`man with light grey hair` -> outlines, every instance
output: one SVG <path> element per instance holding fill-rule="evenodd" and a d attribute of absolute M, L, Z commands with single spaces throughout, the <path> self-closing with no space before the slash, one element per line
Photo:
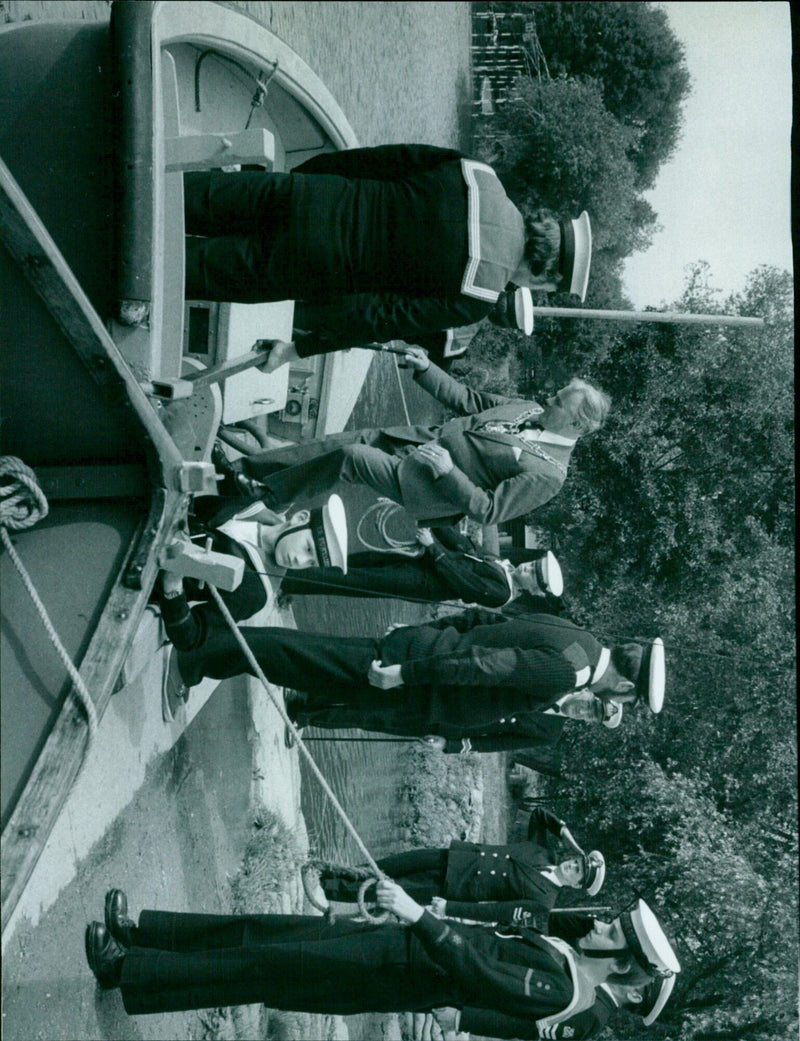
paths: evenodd
<path fill-rule="evenodd" d="M 273 508 L 326 492 L 339 481 L 365 484 L 402 506 L 421 523 L 452 524 L 466 516 L 482 524 L 494 524 L 520 517 L 549 501 L 561 489 L 577 439 L 602 427 L 610 408 L 610 399 L 603 391 L 584 380 L 574 379 L 543 404 L 469 389 L 436 366 L 420 347 L 407 347 L 403 358 L 419 385 L 457 416 L 438 426 L 415 426 L 349 432 L 286 448 L 248 456 L 236 462 L 239 488 L 249 480 L 251 494 Z"/>

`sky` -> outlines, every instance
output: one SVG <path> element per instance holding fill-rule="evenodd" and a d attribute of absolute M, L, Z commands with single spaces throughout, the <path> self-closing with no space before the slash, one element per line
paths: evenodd
<path fill-rule="evenodd" d="M 692 81 L 692 93 L 684 103 L 684 128 L 673 158 L 662 166 L 654 189 L 644 195 L 656 211 L 662 231 L 655 234 L 651 248 L 626 260 L 623 287 L 636 308 L 672 303 L 683 291 L 686 266 L 700 259 L 710 263 L 710 283 L 725 294 L 742 290 L 749 272 L 764 263 L 792 271 L 790 212 L 791 129 L 792 109 L 790 4 L 782 2 L 666 2 L 657 4 L 666 11 L 675 34 L 684 45 L 687 65 Z"/>

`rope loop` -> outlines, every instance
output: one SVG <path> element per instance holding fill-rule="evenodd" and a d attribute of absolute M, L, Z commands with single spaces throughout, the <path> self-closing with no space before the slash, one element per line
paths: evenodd
<path fill-rule="evenodd" d="M 376 925 L 384 924 L 389 919 L 389 911 L 384 911 L 376 915 L 371 912 L 366 903 L 366 893 L 371 886 L 377 884 L 378 878 L 372 876 L 363 880 L 360 886 L 357 898 L 360 911 L 367 921 Z"/>
<path fill-rule="evenodd" d="M 308 900 L 315 909 L 325 914 L 329 912 L 330 909 L 329 905 L 322 904 L 316 897 L 309 876 L 312 871 L 319 873 L 327 866 L 321 861 L 309 861 L 301 866 L 301 878 L 306 896 Z"/>
<path fill-rule="evenodd" d="M 49 505 L 32 469 L 15 456 L 2 456 L 0 460 L 0 539 L 33 602 L 48 636 L 73 683 L 75 692 L 86 715 L 89 729 L 89 742 L 85 748 L 81 769 L 86 761 L 86 753 L 97 731 L 98 719 L 94 702 L 79 673 L 60 640 L 43 603 L 8 534 L 8 530 L 20 531 L 31 527 L 48 515 Z"/>
<path fill-rule="evenodd" d="M 363 513 L 357 524 L 357 536 L 368 549 L 376 552 L 391 553 L 399 553 L 417 558 L 420 554 L 420 547 L 415 539 L 396 539 L 388 533 L 387 526 L 392 517 L 401 512 L 403 507 L 389 499 L 381 496 Z M 387 545 L 377 545 L 372 543 L 365 533 L 364 527 L 373 514 L 376 530 Z"/>
<path fill-rule="evenodd" d="M 375 915 L 367 906 L 365 896 L 368 889 L 379 880 L 370 867 L 355 867 L 339 865 L 313 858 L 301 866 L 301 878 L 306 896 L 313 907 L 325 914 L 331 922 L 342 915 L 341 911 L 334 913 L 332 906 L 320 903 L 313 890 L 310 875 L 314 871 L 318 878 L 321 873 L 332 874 L 351 881 L 360 881 L 357 897 L 358 910 L 365 920 L 373 924 L 382 924 L 388 920 L 390 913 L 385 911 Z M 357 914 L 354 908 L 346 917 L 353 917 Z"/>
<path fill-rule="evenodd" d="M 22 530 L 32 527 L 40 520 L 45 518 L 49 511 L 47 500 L 38 483 L 34 471 L 18 458 L 13 456 L 2 456 L 0 460 L 0 525 L 11 530 Z"/>

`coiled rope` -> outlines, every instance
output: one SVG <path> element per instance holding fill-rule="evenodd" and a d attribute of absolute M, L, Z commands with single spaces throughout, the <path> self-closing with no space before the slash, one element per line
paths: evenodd
<path fill-rule="evenodd" d="M 399 553 L 412 557 L 419 557 L 418 549 L 419 545 L 416 539 L 396 539 L 388 534 L 387 525 L 391 518 L 399 512 L 404 511 L 403 507 L 388 498 L 380 497 L 375 503 L 371 504 L 358 521 L 357 530 L 357 536 L 366 548 L 375 552 L 392 553 Z M 364 526 L 374 513 L 374 522 L 378 532 L 389 548 L 371 543 L 364 532 Z"/>
<path fill-rule="evenodd" d="M 89 741 L 84 752 L 81 768 L 86 761 L 86 754 L 96 734 L 98 721 L 94 702 L 77 669 L 63 646 L 33 583 L 14 547 L 8 532 L 24 530 L 33 526 L 48 515 L 49 506 L 33 471 L 17 457 L 3 455 L 0 459 L 0 537 L 6 550 L 34 604 L 49 638 L 66 669 L 74 685 L 74 690 L 87 718 L 89 730 Z"/>
<path fill-rule="evenodd" d="M 359 835 L 344 809 L 329 785 L 301 738 L 297 728 L 290 718 L 280 698 L 273 694 L 266 677 L 235 621 L 216 588 L 209 584 L 208 588 L 222 615 L 232 632 L 253 672 L 262 684 L 283 721 L 290 729 L 294 737 L 298 748 L 335 808 L 377 880 L 386 879 L 386 875 L 380 869 Z M 367 919 L 380 925 L 389 915 L 372 916 L 360 899 L 359 904 Z"/>

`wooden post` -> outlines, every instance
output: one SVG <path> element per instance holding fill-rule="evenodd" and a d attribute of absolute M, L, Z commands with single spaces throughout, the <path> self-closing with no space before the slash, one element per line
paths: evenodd
<path fill-rule="evenodd" d="M 547 317 L 562 317 L 584 319 L 600 319 L 633 322 L 651 322 L 669 324 L 719 325 L 758 328 L 764 328 L 764 318 L 734 315 L 696 314 L 681 312 L 611 310 L 533 306 L 534 316 Z"/>
<path fill-rule="evenodd" d="M 165 571 L 183 577 L 190 577 L 210 584 L 225 591 L 231 592 L 238 588 L 243 577 L 244 565 L 243 559 L 231 555 L 213 551 L 183 540 L 177 540 L 164 549 L 159 559 L 159 565 Z"/>

